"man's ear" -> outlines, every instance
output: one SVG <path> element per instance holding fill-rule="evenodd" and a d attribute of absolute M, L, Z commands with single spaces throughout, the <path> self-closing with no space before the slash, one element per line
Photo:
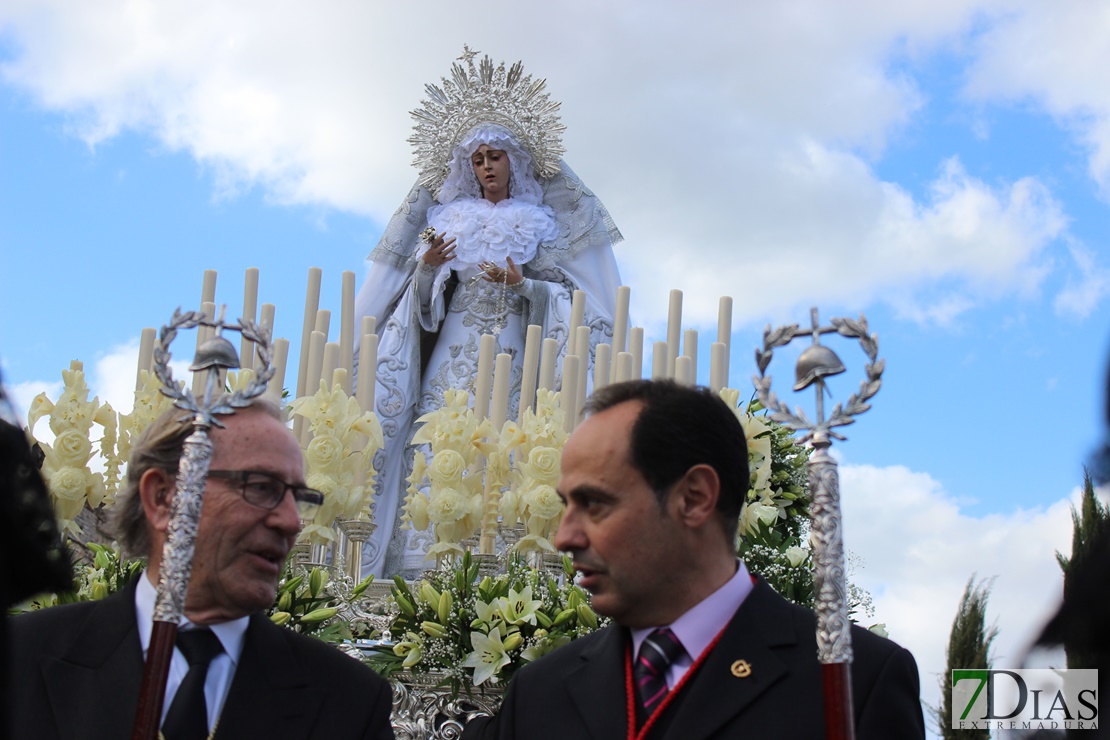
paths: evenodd
<path fill-rule="evenodd" d="M 691 467 L 677 484 L 678 517 L 690 528 L 699 528 L 716 515 L 716 508 L 720 493 L 720 480 L 715 470 L 710 465 L 701 464 Z"/>
<path fill-rule="evenodd" d="M 151 468 L 144 472 L 139 482 L 139 492 L 145 516 L 151 528 L 155 531 L 163 534 L 167 531 L 170 518 L 172 500 L 176 489 L 176 477 L 166 471 L 156 468 Z"/>

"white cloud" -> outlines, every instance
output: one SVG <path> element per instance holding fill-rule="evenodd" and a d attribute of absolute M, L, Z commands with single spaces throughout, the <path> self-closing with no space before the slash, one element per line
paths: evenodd
<path fill-rule="evenodd" d="M 1098 264 L 1095 255 L 1088 249 L 1077 243 L 1068 247 L 1079 275 L 1071 275 L 1063 288 L 1054 299 L 1054 308 L 1057 315 L 1070 316 L 1082 319 L 1090 315 L 1102 300 L 1110 291 L 1110 269 Z"/>
<path fill-rule="evenodd" d="M 464 41 L 499 58 L 525 59 L 527 70 L 548 79 L 554 97 L 563 101 L 570 163 L 604 199 L 629 240 L 618 252 L 633 293 L 633 315 L 646 323 L 662 318 L 669 288 L 684 288 L 689 323 L 708 323 L 716 314 L 716 295 L 735 295 L 738 320 L 762 318 L 801 303 L 840 301 L 861 307 L 871 299 L 895 301 L 907 316 L 946 321 L 980 301 L 1038 286 L 1047 268 L 1043 250 L 1064 229 L 1059 207 L 1043 185 L 1029 178 L 987 186 L 953 160 L 936 163 L 940 173 L 924 201 L 877 175 L 871 164 L 925 102 L 912 76 L 891 70 L 891 57 L 923 58 L 939 47 L 959 43 L 971 26 L 998 14 L 990 0 L 922 3 L 749 3 L 710 7 L 571 1 L 558 8 L 491 2 L 482 13 L 456 3 L 356 4 L 334 0 L 305 5 L 279 2 L 123 4 L 54 0 L 7 3 L 0 11 L 0 27 L 17 39 L 19 52 L 3 69 L 4 77 L 51 109 L 66 112 L 79 135 L 94 143 L 128 128 L 145 132 L 172 150 L 186 150 L 214 174 L 219 192 L 231 194 L 258 184 L 277 202 L 322 204 L 386 219 L 411 183 L 408 111 L 417 105 L 425 83 L 439 80 Z M 414 54 L 414 38 L 437 40 Z"/>
<path fill-rule="evenodd" d="M 886 622 L 893 639 L 912 651 L 921 671 L 923 700 L 935 706 L 939 699 L 938 681 L 945 668 L 945 652 L 949 630 L 964 587 L 973 573 L 980 579 L 993 579 L 987 619 L 996 621 L 1000 634 L 995 644 L 996 667 L 1017 666 L 1057 604 L 1062 591 L 1062 575 L 1054 557 L 1057 550 L 1070 554 L 1071 528 L 1070 503 L 1078 500 L 1078 489 L 1068 498 L 1047 502 L 1043 508 L 980 516 L 969 514 L 931 476 L 898 466 L 883 468 L 861 465 L 841 466 L 841 489 L 846 547 L 861 558 L 864 565 L 853 574 L 853 580 L 873 593 L 877 621 Z"/>
<path fill-rule="evenodd" d="M 1088 150 L 1090 175 L 1101 187 L 1104 197 L 1110 197 L 1110 91 L 1105 84 L 1104 71 L 1110 64 L 1110 7 L 1096 2 L 1046 4 L 1027 1 L 1012 4 L 1012 11 L 998 17 L 997 22 L 987 26 L 974 44 L 974 62 L 969 71 L 966 92 L 973 100 L 1032 102 L 1074 130 Z"/>

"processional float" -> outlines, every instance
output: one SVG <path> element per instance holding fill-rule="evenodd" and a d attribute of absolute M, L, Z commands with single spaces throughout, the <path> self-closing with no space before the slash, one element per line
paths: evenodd
<path fill-rule="evenodd" d="M 223 427 L 216 414 L 230 415 L 267 391 L 267 383 L 275 371 L 271 368 L 270 331 L 248 319 L 240 319 L 239 324 L 226 325 L 222 307 L 219 318 L 214 320 L 205 312 L 175 312 L 169 324 L 162 327 L 159 337 L 161 344 L 153 349 L 155 373 L 163 385 L 162 392 L 174 400 L 176 406 L 192 413 L 193 431 L 185 441 L 179 465 L 166 541 L 163 547 L 152 629 L 131 740 L 154 740 L 158 737 L 166 683 L 193 562 L 195 542 L 213 446 L 207 432 L 212 426 Z M 204 382 L 189 390 L 178 386 L 171 375 L 169 346 L 180 329 L 193 329 L 212 334 L 200 342 L 191 369 Z M 238 331 L 245 340 L 255 343 L 259 360 L 255 374 L 243 389 L 230 394 L 224 392 L 225 372 L 240 368 L 239 358 L 232 344 L 221 335 L 223 330 Z"/>
<path fill-rule="evenodd" d="M 817 308 L 811 310 L 811 328 L 803 329 L 796 324 L 765 328 L 762 349 L 756 349 L 756 361 L 759 372 L 754 381 L 760 403 L 767 408 L 772 419 L 804 434 L 797 440 L 799 444 L 811 443 L 814 450 L 807 464 L 811 501 L 811 543 L 815 569 L 815 603 L 818 657 L 822 667 L 826 735 L 829 740 L 854 740 L 854 718 L 851 688 L 851 663 L 853 657 L 847 599 L 847 585 L 841 516 L 837 462 L 828 454 L 833 439 L 846 440 L 834 428 L 854 423 L 853 417 L 870 409 L 869 400 L 879 391 L 885 362 L 878 358 L 877 336 L 869 333 L 865 317 L 861 314 L 859 319 L 833 318 L 827 326 L 820 326 Z M 775 348 L 783 347 L 799 336 L 811 336 L 812 343 L 797 359 L 795 391 L 816 387 L 815 421 L 811 421 L 799 407 L 792 412 L 771 389 L 772 377 L 766 374 Z M 821 344 L 820 336 L 833 333 L 858 340 L 868 359 L 859 391 L 849 397 L 845 404 L 838 403 L 826 419 L 824 411 L 827 377 L 845 372 L 846 368 L 832 349 Z"/>

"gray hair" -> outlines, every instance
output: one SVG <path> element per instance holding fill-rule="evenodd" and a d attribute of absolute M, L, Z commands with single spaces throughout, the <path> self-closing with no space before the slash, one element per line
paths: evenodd
<path fill-rule="evenodd" d="M 140 480 L 149 469 L 160 469 L 176 477 L 185 441 L 193 430 L 193 413 L 175 407 L 163 413 L 145 429 L 132 449 L 128 464 L 126 479 L 109 514 L 108 529 L 120 545 L 126 557 L 146 557 L 150 553 L 151 535 L 139 492 Z M 269 401 L 260 398 L 254 400 L 243 411 L 254 409 L 283 421 L 281 410 Z"/>

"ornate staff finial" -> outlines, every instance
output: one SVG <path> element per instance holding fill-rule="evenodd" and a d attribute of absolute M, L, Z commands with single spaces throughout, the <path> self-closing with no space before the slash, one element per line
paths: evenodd
<path fill-rule="evenodd" d="M 878 392 L 885 363 L 877 358 L 878 346 L 877 337 L 869 332 L 865 317 L 861 314 L 858 321 L 834 317 L 828 326 L 820 326 L 817 308 L 811 308 L 811 328 L 802 329 L 796 324 L 765 329 L 762 349 L 756 349 L 756 361 L 759 372 L 753 379 L 760 403 L 769 410 L 771 418 L 794 430 L 804 432 L 797 443 L 811 442 L 814 450 L 807 464 L 812 502 L 811 506 L 813 555 L 815 571 L 818 658 L 824 667 L 826 729 L 830 740 L 852 739 L 854 735 L 850 674 L 852 650 L 847 604 L 847 584 L 840 509 L 837 463 L 828 453 L 833 439 L 846 440 L 834 428 L 854 423 L 854 417 L 870 409 L 869 400 Z M 810 421 L 799 407 L 792 412 L 771 389 L 772 377 L 766 374 L 775 348 L 785 346 L 798 336 L 812 336 L 812 344 L 801 353 L 795 368 L 795 392 L 816 386 L 815 421 Z M 852 394 L 844 405 L 837 403 L 827 419 L 825 415 L 826 378 L 847 370 L 834 350 L 820 343 L 820 335 L 833 333 L 858 340 L 868 358 L 865 368 L 866 377 L 857 394 Z"/>
<path fill-rule="evenodd" d="M 165 684 L 176 637 L 178 623 L 183 612 L 212 448 L 208 433 L 211 426 L 224 426 L 215 416 L 233 414 L 236 409 L 248 406 L 254 398 L 264 393 L 274 370 L 271 366 L 270 331 L 244 318 L 236 326 L 224 323 L 226 306 L 221 306 L 219 318 L 214 321 L 201 312 L 175 312 L 169 324 L 161 328 L 159 346 L 154 349 L 154 372 L 163 384 L 162 392 L 174 400 L 177 407 L 192 412 L 193 431 L 185 441 L 178 469 L 176 491 L 171 504 L 171 514 L 159 570 L 158 592 L 153 614 L 153 628 L 145 666 L 141 693 L 131 740 L 155 740 L 160 723 Z M 203 396 L 199 398 L 175 382 L 169 364 L 169 347 L 179 329 L 191 329 L 200 326 L 212 327 L 214 335 L 200 344 L 190 370 L 207 373 Z M 241 367 L 234 345 L 221 335 L 225 329 L 238 332 L 256 344 L 260 362 L 258 372 L 243 389 L 229 395 L 223 391 L 223 372 Z"/>

